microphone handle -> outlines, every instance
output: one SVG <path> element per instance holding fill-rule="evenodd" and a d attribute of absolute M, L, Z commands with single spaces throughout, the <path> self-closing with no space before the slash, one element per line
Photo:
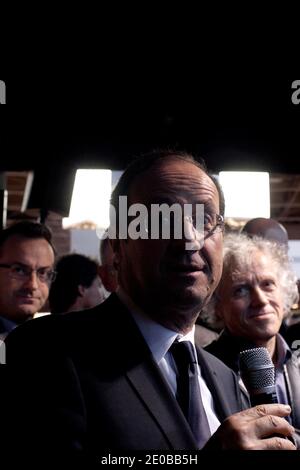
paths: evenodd
<path fill-rule="evenodd" d="M 251 394 L 250 397 L 251 405 L 254 406 L 265 404 L 269 404 L 278 403 L 278 400 L 277 395 L 275 390 L 273 393 L 267 393 Z"/>

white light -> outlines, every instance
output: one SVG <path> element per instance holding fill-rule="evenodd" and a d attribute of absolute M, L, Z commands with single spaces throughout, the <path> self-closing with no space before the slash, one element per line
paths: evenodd
<path fill-rule="evenodd" d="M 107 228 L 109 225 L 109 209 L 112 181 L 112 174 L 111 170 L 88 169 L 79 169 L 76 173 L 72 197 L 69 217 L 63 219 L 63 228 L 67 228 L 76 226 L 79 227 L 85 226 L 91 228 Z"/>
<path fill-rule="evenodd" d="M 223 171 L 219 173 L 219 181 L 224 193 L 225 201 L 225 218 L 248 219 L 260 217 L 270 218 L 270 194 L 269 173 L 265 172 L 237 172 Z"/>

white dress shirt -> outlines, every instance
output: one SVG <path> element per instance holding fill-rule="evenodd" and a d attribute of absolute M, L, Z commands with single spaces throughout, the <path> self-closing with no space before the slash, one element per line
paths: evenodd
<path fill-rule="evenodd" d="M 138 307 L 134 303 L 124 291 L 118 286 L 117 294 L 122 302 L 124 303 L 133 317 L 152 354 L 155 361 L 159 367 L 170 387 L 175 397 L 177 388 L 176 379 L 176 368 L 173 357 L 169 351 L 169 349 L 175 340 L 184 341 L 190 341 L 195 349 L 194 337 L 195 327 L 186 335 L 179 334 L 155 322 Z M 220 424 L 216 414 L 213 398 L 201 374 L 200 366 L 197 361 L 198 376 L 200 390 L 204 408 L 208 421 L 211 433 L 212 434 L 216 431 Z"/>

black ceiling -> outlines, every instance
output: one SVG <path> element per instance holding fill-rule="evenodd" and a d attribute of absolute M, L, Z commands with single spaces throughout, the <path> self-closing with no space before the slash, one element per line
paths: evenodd
<path fill-rule="evenodd" d="M 233 79 L 210 79 L 194 76 L 192 81 L 186 76 L 184 80 L 156 76 L 156 80 L 126 79 L 126 74 L 123 78 L 117 77 L 111 81 L 98 78 L 75 79 L 56 77 L 46 80 L 37 78 L 25 82 L 7 81 L 7 106 L 1 108 L 0 149 L 1 155 L 0 170 L 35 170 L 35 181 L 30 205 L 36 207 L 41 206 L 67 213 L 74 172 L 77 167 L 91 167 L 123 169 L 132 156 L 155 147 L 176 146 L 196 153 L 205 159 L 210 170 L 216 172 L 227 169 L 243 169 L 290 173 L 300 173 L 300 105 L 294 105 L 291 100 L 291 79 L 246 79 L 240 76 Z"/>

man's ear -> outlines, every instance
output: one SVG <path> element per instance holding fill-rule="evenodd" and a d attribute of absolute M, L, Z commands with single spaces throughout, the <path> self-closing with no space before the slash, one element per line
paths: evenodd
<path fill-rule="evenodd" d="M 83 297 L 85 293 L 86 288 L 82 285 L 78 285 L 78 296 Z"/>
<path fill-rule="evenodd" d="M 121 245 L 122 241 L 121 240 L 117 238 L 117 239 L 110 240 L 113 252 L 113 264 L 115 269 L 118 270 L 119 262 L 120 264 L 121 254 Z"/>

